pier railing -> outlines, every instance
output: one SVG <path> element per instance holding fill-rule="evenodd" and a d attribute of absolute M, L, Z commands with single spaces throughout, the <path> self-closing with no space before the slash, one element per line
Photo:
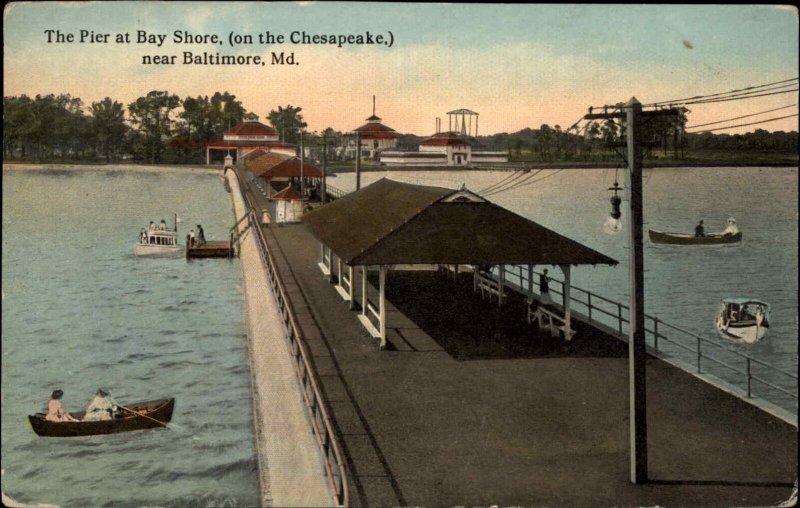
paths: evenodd
<path fill-rule="evenodd" d="M 331 200 L 339 199 L 348 193 L 331 185 L 326 183 L 326 191 L 327 197 Z"/>
<path fill-rule="evenodd" d="M 306 405 L 309 411 L 312 430 L 322 455 L 327 480 L 333 497 L 340 506 L 349 506 L 349 497 L 347 475 L 342 453 L 313 369 L 309 360 L 309 354 L 294 312 L 289 302 L 285 285 L 276 267 L 276 263 L 267 246 L 267 242 L 256 215 L 254 204 L 246 191 L 237 172 L 241 189 L 249 209 L 247 215 L 251 234 L 255 234 L 259 255 L 267 271 L 269 283 L 276 300 L 290 346 L 295 368 Z"/>
<path fill-rule="evenodd" d="M 702 376 L 711 374 L 738 389 L 746 399 L 758 397 L 779 407 L 786 407 L 779 400 L 781 396 L 793 399 L 796 407 L 799 394 L 764 378 L 766 373 L 771 377 L 786 380 L 785 386 L 797 386 L 798 376 L 763 361 L 651 315 L 645 313 L 645 334 L 647 344 L 663 359 L 685 370 L 690 370 Z M 629 330 L 629 306 L 590 291 L 571 285 L 570 290 L 570 307 L 574 314 L 581 313 L 594 325 L 599 324 L 604 325 L 611 332 L 625 339 Z M 532 287 L 538 291 L 540 272 L 532 271 L 530 278 L 527 266 L 508 265 L 503 267 L 505 285 L 525 295 L 529 294 L 527 288 Z M 564 282 L 550 277 L 550 293 L 559 296 L 553 299 L 556 305 L 564 308 Z M 500 278 L 499 270 L 494 276 Z"/>

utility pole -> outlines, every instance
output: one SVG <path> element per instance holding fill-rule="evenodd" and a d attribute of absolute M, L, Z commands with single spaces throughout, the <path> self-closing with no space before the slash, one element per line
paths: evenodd
<path fill-rule="evenodd" d="M 629 406 L 631 483 L 645 483 L 648 478 L 647 452 L 646 389 L 646 353 L 644 311 L 643 253 L 643 215 L 641 127 L 642 105 L 634 96 L 625 106 L 626 114 L 627 149 L 628 169 L 625 173 L 625 186 L 629 204 L 629 277 L 630 285 L 629 344 Z"/>
<path fill-rule="evenodd" d="M 300 174 L 301 196 L 305 200 L 305 192 L 304 169 L 304 140 L 303 133 L 301 130 L 300 135 Z"/>
<path fill-rule="evenodd" d="M 361 176 L 361 152 L 360 133 L 356 131 L 356 149 L 357 153 L 356 166 L 356 190 L 360 190 Z"/>
<path fill-rule="evenodd" d="M 323 132 L 323 159 L 322 170 L 323 174 L 322 178 L 321 199 L 321 203 L 324 204 L 326 203 L 327 193 L 326 183 L 327 165 L 327 135 Z"/>
<path fill-rule="evenodd" d="M 643 112 L 641 103 L 633 96 L 628 103 L 616 105 L 614 112 L 608 112 L 608 107 L 604 107 L 604 113 L 590 113 L 584 116 L 585 120 L 606 119 L 618 119 L 625 122 L 627 141 L 617 146 L 626 147 L 628 168 L 625 172 L 625 192 L 628 200 L 629 244 L 629 290 L 630 294 L 629 309 L 629 414 L 630 436 L 630 481 L 636 484 L 648 482 L 647 447 L 646 364 L 646 350 L 644 316 L 643 237 L 642 138 L 642 118 L 667 115 L 674 116 L 678 115 L 678 110 L 673 108 Z"/>

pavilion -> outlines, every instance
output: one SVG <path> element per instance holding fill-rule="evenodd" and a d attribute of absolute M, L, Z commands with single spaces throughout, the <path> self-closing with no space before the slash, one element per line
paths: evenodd
<path fill-rule="evenodd" d="M 386 314 L 385 293 L 387 272 L 392 265 L 470 265 L 477 282 L 482 266 L 500 266 L 501 275 L 505 265 L 528 265 L 530 275 L 533 265 L 558 265 L 564 273 L 564 331 L 567 338 L 571 337 L 570 292 L 570 269 L 572 265 L 597 264 L 615 265 L 616 261 L 594 250 L 488 201 L 464 188 L 457 190 L 401 183 L 384 178 L 364 188 L 308 213 L 302 218 L 321 243 L 320 269 L 328 277 L 338 269 L 336 290 L 354 307 L 354 270 L 361 268 L 362 299 L 359 319 L 373 337 L 380 339 L 381 348 L 386 348 Z M 379 272 L 379 299 L 377 307 L 368 300 L 367 275 L 370 268 Z M 497 289 L 498 301 L 502 304 L 503 280 L 502 274 Z M 342 264 L 348 267 L 343 273 Z"/>
<path fill-rule="evenodd" d="M 296 148 L 294 144 L 279 142 L 278 133 L 274 128 L 254 120 L 246 120 L 225 132 L 222 140 L 209 141 L 206 145 L 206 164 L 210 164 L 210 155 L 212 150 L 224 150 L 229 153 L 233 150 L 236 161 L 254 151 L 267 151 L 292 156 L 296 154 Z"/>
<path fill-rule="evenodd" d="M 397 141 L 402 136 L 390 127 L 382 123 L 382 119 L 376 115 L 375 108 L 375 96 L 373 96 L 373 108 L 372 115 L 366 119 L 366 123 L 352 131 L 359 134 L 362 154 L 360 155 L 372 158 L 378 158 L 380 151 L 393 148 L 397 145 Z"/>

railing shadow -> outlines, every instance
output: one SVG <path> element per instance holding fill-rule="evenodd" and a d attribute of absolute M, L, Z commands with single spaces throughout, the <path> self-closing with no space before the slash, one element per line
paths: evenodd
<path fill-rule="evenodd" d="M 473 292 L 472 274 L 461 274 L 457 277 L 424 271 L 389 271 L 387 287 L 387 299 L 402 313 L 423 330 L 456 360 L 568 357 L 626 357 L 627 345 L 587 325 L 573 321 L 576 335 L 569 343 L 559 336 L 553 337 L 549 331 L 538 330 L 535 324 L 527 324 L 525 309 L 526 302 L 523 296 L 511 291 L 502 307 L 498 307 L 496 299 L 482 299 L 480 293 Z"/>
<path fill-rule="evenodd" d="M 738 481 L 716 480 L 666 480 L 651 479 L 646 482 L 652 485 L 698 486 L 723 486 L 746 487 L 763 487 L 767 488 L 784 487 L 791 488 L 795 485 L 791 482 L 775 482 L 753 481 Z"/>

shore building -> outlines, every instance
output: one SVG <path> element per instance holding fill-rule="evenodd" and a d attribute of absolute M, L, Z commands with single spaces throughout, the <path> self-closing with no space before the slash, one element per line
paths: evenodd
<path fill-rule="evenodd" d="M 375 96 L 373 96 L 373 114 L 365 120 L 368 122 L 352 131 L 359 134 L 361 143 L 361 156 L 367 158 L 377 159 L 382 151 L 396 147 L 397 140 L 402 136 L 393 129 L 382 123 L 382 119 L 376 115 L 375 108 Z M 355 156 L 355 144 L 348 146 L 348 151 Z"/>
<path fill-rule="evenodd" d="M 212 150 L 224 150 L 229 154 L 233 151 L 236 161 L 252 152 L 259 151 L 272 152 L 289 156 L 297 155 L 295 144 L 280 142 L 277 131 L 273 127 L 254 120 L 247 120 L 224 132 L 223 139 L 209 142 L 206 146 L 206 164 L 210 164 L 210 155 Z"/>
<path fill-rule="evenodd" d="M 380 162 L 385 165 L 400 166 L 465 166 L 508 162 L 508 154 L 504 151 L 486 151 L 477 139 L 478 125 L 478 113 L 467 109 L 460 109 L 448 112 L 449 120 L 449 130 L 445 132 L 440 132 L 440 123 L 437 117 L 437 132 L 433 135 L 422 141 L 417 151 L 388 150 L 380 153 Z M 472 122 L 473 116 L 475 120 L 473 129 Z"/>

